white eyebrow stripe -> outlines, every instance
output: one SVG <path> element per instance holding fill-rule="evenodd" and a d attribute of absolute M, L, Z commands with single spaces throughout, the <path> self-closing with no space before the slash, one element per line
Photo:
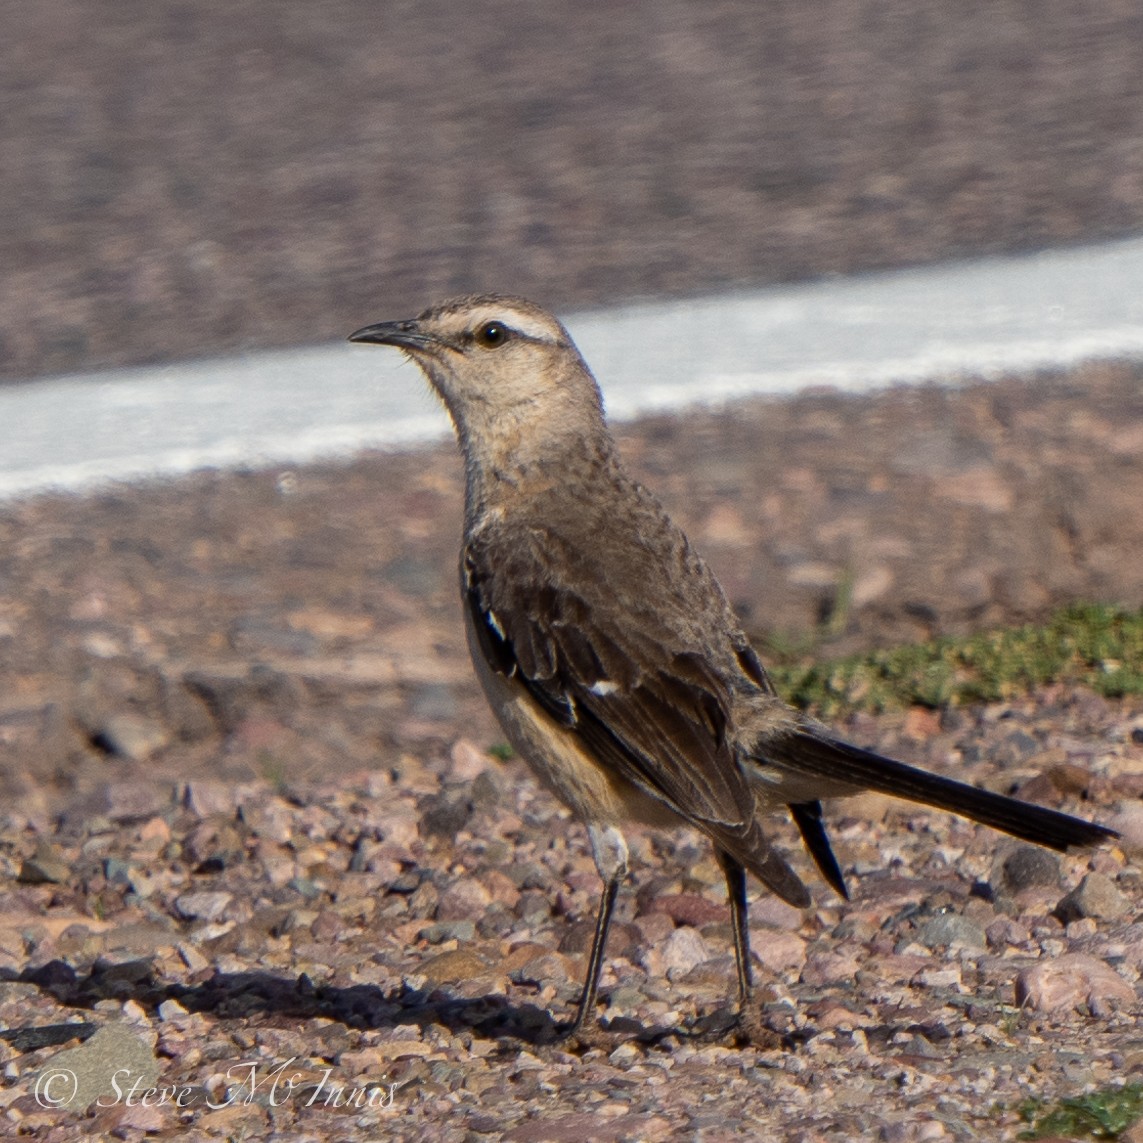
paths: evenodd
<path fill-rule="evenodd" d="M 481 314 L 475 323 L 474 329 L 488 321 L 498 321 L 527 337 L 550 343 L 554 341 L 558 335 L 551 325 L 530 315 L 506 308 L 498 311 L 493 309 Z"/>

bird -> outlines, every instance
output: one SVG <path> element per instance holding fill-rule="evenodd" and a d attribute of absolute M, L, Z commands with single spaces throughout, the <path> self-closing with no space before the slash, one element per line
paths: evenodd
<path fill-rule="evenodd" d="M 600 387 L 563 325 L 549 311 L 521 297 L 484 293 L 446 300 L 409 319 L 369 324 L 350 335 L 349 342 L 396 347 L 419 367 L 453 422 L 464 464 L 465 502 L 459 577 L 467 640 L 477 679 L 508 741 L 542 783 L 583 823 L 603 886 L 583 989 L 566 1034 L 580 1033 L 594 1014 L 609 925 L 630 860 L 623 825 L 692 826 L 710 839 L 728 889 L 737 976 L 737 1014 L 748 1010 L 753 984 L 748 924 L 747 871 L 781 899 L 800 909 L 812 903 L 808 888 L 762 828 L 765 814 L 786 807 L 824 880 L 844 898 L 849 893 L 825 827 L 821 800 L 875 791 L 945 810 L 1058 851 L 1091 846 L 1117 835 L 1107 827 L 928 772 L 848 743 L 779 696 L 713 573 L 654 495 L 627 472 L 606 421 Z"/>

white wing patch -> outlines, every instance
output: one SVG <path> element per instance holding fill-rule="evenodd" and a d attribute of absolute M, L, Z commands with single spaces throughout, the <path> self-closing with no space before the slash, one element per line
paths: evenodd
<path fill-rule="evenodd" d="M 591 693 L 600 697 L 605 697 L 614 693 L 620 689 L 618 684 L 613 681 L 605 679 L 600 679 L 588 688 Z"/>
<path fill-rule="evenodd" d="M 505 632 L 498 618 L 493 610 L 487 609 L 485 613 L 487 621 L 501 640 L 506 640 Z"/>

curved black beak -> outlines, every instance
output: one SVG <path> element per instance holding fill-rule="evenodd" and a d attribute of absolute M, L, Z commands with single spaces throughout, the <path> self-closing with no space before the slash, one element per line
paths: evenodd
<path fill-rule="evenodd" d="M 427 349 L 437 342 L 435 338 L 421 330 L 416 320 L 404 320 L 378 323 L 364 327 L 349 335 L 348 341 L 358 343 L 389 345 L 408 350 Z"/>

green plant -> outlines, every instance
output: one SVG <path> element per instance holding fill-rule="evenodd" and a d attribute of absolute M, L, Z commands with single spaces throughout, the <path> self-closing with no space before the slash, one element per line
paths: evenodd
<path fill-rule="evenodd" d="M 1044 624 L 985 632 L 962 638 L 945 638 L 815 664 L 780 654 L 771 672 L 777 688 L 793 703 L 828 718 L 856 710 L 878 711 L 916 704 L 932 707 L 1012 698 L 1050 682 L 1066 681 L 1084 685 L 1108 697 L 1143 693 L 1143 611 L 1133 612 L 1104 604 L 1077 604 L 1054 613 Z"/>
<path fill-rule="evenodd" d="M 1024 1120 L 1034 1125 L 1020 1137 L 1031 1140 L 1050 1137 L 1116 1139 L 1143 1115 L 1143 1084 L 1136 1083 L 1112 1088 L 1106 1088 L 1081 1096 L 1064 1098 L 1050 1108 L 1044 1109 L 1042 1102 L 1032 1099 L 1025 1101 L 1018 1110 Z"/>

